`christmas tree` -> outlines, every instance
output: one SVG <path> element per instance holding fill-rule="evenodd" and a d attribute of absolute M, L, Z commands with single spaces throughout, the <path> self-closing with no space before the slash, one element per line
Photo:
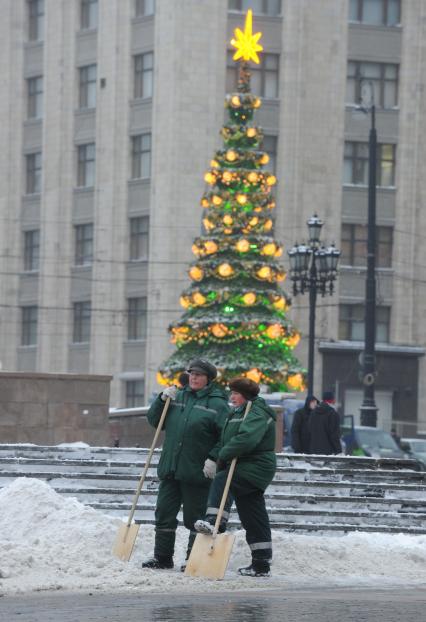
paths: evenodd
<path fill-rule="evenodd" d="M 250 61 L 259 62 L 258 52 L 263 49 L 258 42 L 262 33 L 252 34 L 252 13 L 248 10 L 244 32 L 237 28 L 232 43 L 236 49 L 233 59 L 240 62 L 238 92 L 227 96 L 225 103 L 230 121 L 221 131 L 224 143 L 223 149 L 217 151 L 204 178 L 209 188 L 202 197 L 201 205 L 204 210 L 202 235 L 194 240 L 192 249 L 197 259 L 190 267 L 189 274 L 192 283 L 179 300 L 186 311 L 180 320 L 168 327 L 177 349 L 161 367 L 157 377 L 159 384 L 173 384 L 192 358 L 201 357 L 216 365 L 219 373 L 218 380 L 224 384 L 237 375 L 243 375 L 276 391 L 304 390 L 304 372 L 292 352 L 301 337 L 285 316 L 290 302 L 280 285 L 285 280 L 285 272 L 279 261 L 283 251 L 282 247 L 273 237 L 273 210 L 276 204 L 271 191 L 276 182 L 275 176 L 263 168 L 269 162 L 269 155 L 260 149 L 263 139 L 263 131 L 252 123 L 255 110 L 261 106 L 261 99 L 250 92 Z"/>

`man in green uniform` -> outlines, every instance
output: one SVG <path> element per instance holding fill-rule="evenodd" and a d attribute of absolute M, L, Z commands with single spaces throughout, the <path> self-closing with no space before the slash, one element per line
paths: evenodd
<path fill-rule="evenodd" d="M 233 409 L 227 420 L 222 432 L 221 447 L 218 455 L 217 466 L 218 471 L 211 485 L 205 519 L 196 521 L 195 529 L 201 533 L 212 534 L 229 470 L 230 463 L 234 457 L 238 459 L 230 487 L 230 492 L 234 498 L 241 523 L 246 532 L 246 540 L 251 550 L 252 562 L 250 566 L 238 569 L 242 576 L 269 576 L 272 553 L 271 531 L 264 498 L 264 491 L 273 479 L 276 468 L 275 441 L 275 427 L 276 415 L 263 399 L 258 397 L 259 387 L 255 382 L 244 377 L 233 379 L 229 384 Z M 228 512 L 223 515 L 219 531 L 225 531 Z M 252 402 L 252 406 L 244 420 L 244 416 L 248 400 Z M 229 499 L 224 508 L 229 509 Z"/>
<path fill-rule="evenodd" d="M 224 391 L 213 382 L 217 374 L 216 367 L 202 359 L 196 359 L 188 366 L 189 384 L 185 388 L 169 387 L 160 394 L 152 404 L 147 415 L 149 423 L 153 426 L 157 427 L 167 396 L 172 398 L 164 424 L 165 436 L 157 472 L 160 480 L 155 515 L 155 539 L 154 556 L 143 563 L 141 567 L 160 569 L 173 568 L 173 559 L 176 531 L 178 523 L 177 514 L 183 504 L 183 521 L 186 528 L 190 530 L 187 553 L 188 558 L 195 538 L 194 522 L 201 515 L 205 514 L 209 485 L 216 472 L 216 462 L 223 425 L 229 412 L 228 399 Z"/>

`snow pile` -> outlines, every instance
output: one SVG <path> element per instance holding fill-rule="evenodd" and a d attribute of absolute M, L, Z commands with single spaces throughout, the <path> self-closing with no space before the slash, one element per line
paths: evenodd
<path fill-rule="evenodd" d="M 47 484 L 37 479 L 19 478 L 0 491 L 0 593 L 7 593 L 57 589 L 74 590 L 129 590 L 157 592 L 171 591 L 194 592 L 210 589 L 220 590 L 322 585 L 403 585 L 426 584 L 426 536 L 388 535 L 356 533 L 340 537 L 335 536 L 303 535 L 273 532 L 274 550 L 273 576 L 270 580 L 241 578 L 236 573 L 236 568 L 249 562 L 249 554 L 243 532 L 238 532 L 227 575 L 224 582 L 213 582 L 185 577 L 178 569 L 184 557 L 188 532 L 184 529 L 178 529 L 175 558 L 176 568 L 172 571 L 141 570 L 141 561 L 153 552 L 154 530 L 153 526 L 141 526 L 134 552 L 130 562 L 121 562 L 112 556 L 111 551 L 120 521 L 85 506 L 74 499 L 60 496 Z"/>

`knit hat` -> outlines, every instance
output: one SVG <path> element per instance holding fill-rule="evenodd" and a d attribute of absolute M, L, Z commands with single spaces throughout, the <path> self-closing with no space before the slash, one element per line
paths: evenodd
<path fill-rule="evenodd" d="M 237 377 L 229 382 L 229 387 L 231 390 L 241 394 L 246 400 L 252 401 L 259 394 L 260 388 L 258 384 L 252 380 L 244 377 Z"/>
<path fill-rule="evenodd" d="M 217 375 L 217 370 L 215 366 L 205 360 L 201 359 L 194 359 L 189 365 L 187 370 L 189 373 L 192 371 L 200 373 L 206 375 L 209 381 L 209 382 L 215 379 Z"/>
<path fill-rule="evenodd" d="M 322 395 L 322 400 L 326 402 L 333 402 L 335 398 L 334 392 L 330 390 L 326 390 L 328 391 L 324 391 Z"/>

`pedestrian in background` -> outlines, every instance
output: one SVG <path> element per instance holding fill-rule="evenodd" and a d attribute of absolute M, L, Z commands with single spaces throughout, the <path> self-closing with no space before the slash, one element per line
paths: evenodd
<path fill-rule="evenodd" d="M 340 454 L 342 450 L 340 438 L 341 437 L 340 428 L 340 418 L 333 406 L 335 402 L 333 391 L 324 391 L 322 400 L 316 407 L 310 417 L 310 454 L 323 454 L 327 455 L 336 454 Z"/>
<path fill-rule="evenodd" d="M 195 523 L 196 530 L 202 533 L 212 534 L 232 460 L 238 458 L 230 487 L 231 494 L 234 499 L 242 525 L 246 532 L 246 540 L 252 555 L 252 563 L 248 566 L 239 569 L 239 573 L 244 576 L 260 577 L 269 575 L 272 552 L 271 529 L 265 505 L 264 492 L 273 479 L 276 468 L 275 441 L 275 428 L 276 416 L 274 412 L 259 395 L 259 385 L 248 378 L 240 377 L 230 380 L 232 410 L 223 429 L 221 446 L 218 456 L 218 471 L 210 487 L 207 510 L 204 518 Z M 219 530 L 224 532 L 229 514 L 225 512 Z M 248 400 L 253 403 L 246 417 L 244 417 Z M 230 505 L 229 501 L 225 507 L 229 511 Z"/>
<path fill-rule="evenodd" d="M 316 397 L 312 395 L 310 395 L 306 398 L 304 406 L 295 412 L 291 429 L 291 438 L 292 448 L 295 453 L 299 453 L 310 454 L 310 419 L 313 411 L 319 403 Z"/>
<path fill-rule="evenodd" d="M 173 562 L 178 512 L 183 504 L 183 523 L 190 532 L 187 550 L 187 559 L 191 550 L 195 537 L 194 522 L 205 513 L 210 482 L 214 478 L 216 471 L 216 461 L 220 445 L 222 429 L 230 409 L 228 405 L 228 396 L 214 381 L 217 374 L 216 367 L 203 359 L 196 359 L 188 366 L 189 384 L 181 389 L 173 386 L 167 388 L 155 399 L 146 415 L 151 426 L 157 427 L 167 397 L 172 398 L 164 425 L 165 436 L 157 471 L 160 483 L 155 512 L 155 537 L 154 556 L 143 563 L 142 568 L 162 569 L 173 568 Z"/>

